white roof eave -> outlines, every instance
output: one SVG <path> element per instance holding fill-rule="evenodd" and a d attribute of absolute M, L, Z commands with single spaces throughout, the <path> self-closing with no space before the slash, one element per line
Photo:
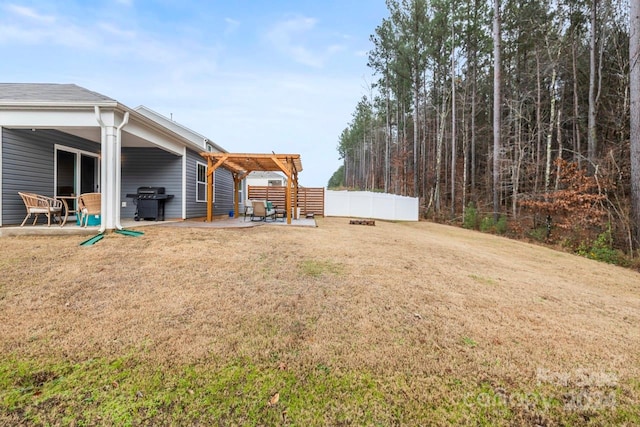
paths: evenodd
<path fill-rule="evenodd" d="M 89 108 L 93 109 L 95 106 L 104 107 L 116 107 L 119 105 L 123 105 L 113 101 L 91 102 L 57 102 L 35 101 L 2 101 L 0 104 L 0 109 L 22 109 L 26 110 L 31 109 L 36 110 L 49 109 L 53 110 L 58 109 L 82 109 Z"/>
<path fill-rule="evenodd" d="M 209 138 L 177 122 L 170 119 L 148 107 L 141 105 L 133 109 L 133 110 L 154 121 L 158 123 L 162 126 L 162 121 L 166 121 L 172 125 L 192 135 L 198 139 L 198 140 L 203 142 L 204 146 L 199 146 L 199 150 L 206 151 L 206 145 L 208 144 L 212 146 L 219 152 L 226 153 L 227 151 Z M 140 111 L 144 111 L 159 118 L 159 120 L 155 120 L 151 117 L 146 114 L 141 113 Z M 192 143 L 194 141 L 190 140 Z"/>
<path fill-rule="evenodd" d="M 102 108 L 111 108 L 119 111 L 123 113 L 129 112 L 130 116 L 145 125 L 173 139 L 199 153 L 205 150 L 199 145 L 144 115 L 116 101 L 80 102 L 57 102 L 35 101 L 4 101 L 0 103 L 0 110 L 18 110 L 27 111 L 31 110 L 35 111 L 78 110 L 93 110 L 96 106 Z M 97 120 L 95 126 L 99 126 Z"/>

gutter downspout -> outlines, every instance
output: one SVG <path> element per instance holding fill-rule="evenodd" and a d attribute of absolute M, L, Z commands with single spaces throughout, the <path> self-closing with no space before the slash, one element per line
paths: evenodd
<path fill-rule="evenodd" d="M 121 224 L 121 208 L 120 204 L 121 196 L 121 147 L 122 149 L 121 132 L 122 128 L 128 124 L 129 118 L 129 112 L 127 111 L 124 116 L 122 123 L 117 127 L 116 132 L 115 169 L 115 184 L 117 199 L 118 203 L 115 209 L 115 225 L 117 229 L 122 230 L 123 228 Z"/>
<path fill-rule="evenodd" d="M 101 184 L 100 191 L 103 192 L 106 187 L 107 178 L 106 173 L 106 160 L 105 156 L 108 152 L 106 140 L 106 124 L 101 120 L 100 106 L 94 106 L 94 108 L 96 119 L 99 124 L 101 128 Z M 104 214 L 101 217 L 101 225 L 99 231 L 100 234 L 104 233 L 106 229 L 106 224 Z M 106 213 L 106 209 L 107 205 L 106 197 L 101 197 L 101 212 Z"/>

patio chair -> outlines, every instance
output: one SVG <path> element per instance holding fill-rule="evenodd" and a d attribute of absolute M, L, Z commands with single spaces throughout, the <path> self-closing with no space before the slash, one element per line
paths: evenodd
<path fill-rule="evenodd" d="M 266 221 L 268 217 L 274 219 L 275 215 L 275 209 L 272 208 L 270 209 L 267 208 L 267 202 L 263 200 L 253 201 L 252 202 L 253 211 L 251 215 L 251 219 L 253 222 L 255 217 L 260 218 L 261 221 Z"/>
<path fill-rule="evenodd" d="M 248 200 L 245 201 L 244 208 L 244 221 L 246 221 L 246 219 L 247 215 L 252 216 L 253 212 L 253 210 L 252 201 L 248 199 Z"/>
<path fill-rule="evenodd" d="M 24 203 L 27 213 L 23 221 L 20 226 L 22 227 L 31 215 L 35 215 L 32 225 L 36 224 L 39 215 L 43 214 L 47 216 L 47 220 L 48 226 L 50 226 L 52 217 L 63 225 L 61 217 L 62 212 L 63 202 L 54 198 L 32 193 L 18 192 Z"/>
<path fill-rule="evenodd" d="M 85 229 L 88 225 L 90 215 L 101 215 L 101 193 L 84 193 L 79 196 L 78 205 L 78 210 L 80 213 L 80 225 L 83 226 L 83 221 Z"/>

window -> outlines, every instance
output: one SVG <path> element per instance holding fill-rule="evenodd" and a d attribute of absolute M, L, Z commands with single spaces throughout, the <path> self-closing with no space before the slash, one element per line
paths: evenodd
<path fill-rule="evenodd" d="M 207 202 L 207 164 L 197 162 L 196 181 L 196 202 Z M 214 187 L 215 185 L 215 172 L 214 174 Z"/>

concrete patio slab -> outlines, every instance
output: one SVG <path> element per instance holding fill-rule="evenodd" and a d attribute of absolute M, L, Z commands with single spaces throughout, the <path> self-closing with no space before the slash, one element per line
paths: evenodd
<path fill-rule="evenodd" d="M 195 228 L 247 228 L 260 226 L 311 227 L 317 227 L 316 219 L 301 218 L 297 220 L 293 220 L 290 225 L 283 221 L 252 221 L 248 219 L 240 218 L 229 218 L 227 219 L 215 220 L 211 222 L 207 222 L 202 219 L 176 220 L 156 221 L 146 221 L 122 220 L 122 226 L 126 229 L 137 229 L 141 227 L 156 226 L 161 226 Z M 96 235 L 99 231 L 99 226 L 90 226 L 85 228 L 77 225 L 74 221 L 69 221 L 64 227 L 54 224 L 49 227 L 45 224 L 38 224 L 34 226 L 29 225 L 0 227 L 0 237 L 11 236 L 36 235 Z"/>

